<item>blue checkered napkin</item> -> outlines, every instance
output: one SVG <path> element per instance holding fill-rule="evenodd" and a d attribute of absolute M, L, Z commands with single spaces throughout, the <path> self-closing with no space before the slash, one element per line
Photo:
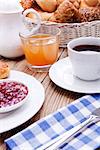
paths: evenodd
<path fill-rule="evenodd" d="M 84 121 L 91 113 L 93 111 L 97 108 L 100 107 L 100 94 L 96 94 L 96 95 L 89 96 L 85 96 L 75 101 L 67 106 L 60 109 L 54 113 L 38 121 L 22 131 L 8 139 L 5 140 L 5 142 L 7 146 L 10 150 L 34 150 L 40 147 L 44 144 L 52 140 L 61 134 L 68 130 L 69 130 L 78 124 Z M 62 146 L 62 149 L 67 150 L 93 150 L 99 147 L 100 145 L 100 122 L 93 124 L 86 129 L 83 133 L 81 133 L 75 137 L 72 141 Z"/>

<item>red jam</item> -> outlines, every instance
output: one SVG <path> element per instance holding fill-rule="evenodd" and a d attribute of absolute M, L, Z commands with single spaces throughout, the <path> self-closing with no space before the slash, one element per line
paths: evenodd
<path fill-rule="evenodd" d="M 16 82 L 17 81 L 10 81 L 8 82 L 4 82 L 0 83 L 0 108 L 3 107 L 11 106 L 12 105 L 16 104 L 21 101 L 26 97 L 28 93 L 28 89 L 24 84 Z"/>

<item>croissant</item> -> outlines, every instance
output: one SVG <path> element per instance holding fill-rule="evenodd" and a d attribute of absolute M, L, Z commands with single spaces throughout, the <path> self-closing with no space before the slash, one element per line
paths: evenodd
<path fill-rule="evenodd" d="M 57 23 L 71 22 L 75 21 L 75 18 L 78 14 L 78 10 L 76 6 L 75 6 L 73 2 L 72 4 L 72 2 L 68 0 L 64 0 L 59 6 L 55 12 L 54 13 L 49 20 L 50 21 L 59 22 Z M 74 3 L 75 1 L 75 0 L 73 1 Z M 79 2 L 77 0 L 76 1 Z"/>

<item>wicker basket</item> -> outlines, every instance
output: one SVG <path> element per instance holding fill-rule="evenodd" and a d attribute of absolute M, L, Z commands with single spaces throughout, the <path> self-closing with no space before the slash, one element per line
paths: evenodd
<path fill-rule="evenodd" d="M 92 21 L 92 22 L 76 23 L 60 23 L 44 22 L 43 21 L 42 26 L 47 25 L 51 26 L 52 28 L 52 26 L 57 27 L 59 27 L 61 30 L 60 43 L 60 47 L 66 47 L 67 43 L 72 39 L 79 37 L 88 36 L 100 37 L 100 21 Z"/>

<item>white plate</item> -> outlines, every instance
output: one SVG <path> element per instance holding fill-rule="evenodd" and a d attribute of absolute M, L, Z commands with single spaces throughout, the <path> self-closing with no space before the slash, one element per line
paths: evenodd
<path fill-rule="evenodd" d="M 13 111 L 7 113 L 1 114 L 0 115 L 0 133 L 2 133 L 9 130 L 14 128 L 22 124 L 31 118 L 38 112 L 41 107 L 43 103 L 45 98 L 44 89 L 41 83 L 38 81 L 33 77 L 29 75 L 22 72 L 16 71 L 12 70 L 14 71 L 11 71 L 10 75 L 8 79 L 9 79 L 21 82 L 27 85 L 29 90 L 30 96 L 30 97 L 24 105 L 17 109 Z"/>
<path fill-rule="evenodd" d="M 91 81 L 85 81 L 78 78 L 73 75 L 72 67 L 70 61 L 68 57 L 65 58 L 58 61 L 54 64 L 52 66 L 49 71 L 49 75 L 52 81 L 57 85 L 67 90 L 68 90 L 80 93 L 100 93 L 100 78 L 99 80 Z"/>

